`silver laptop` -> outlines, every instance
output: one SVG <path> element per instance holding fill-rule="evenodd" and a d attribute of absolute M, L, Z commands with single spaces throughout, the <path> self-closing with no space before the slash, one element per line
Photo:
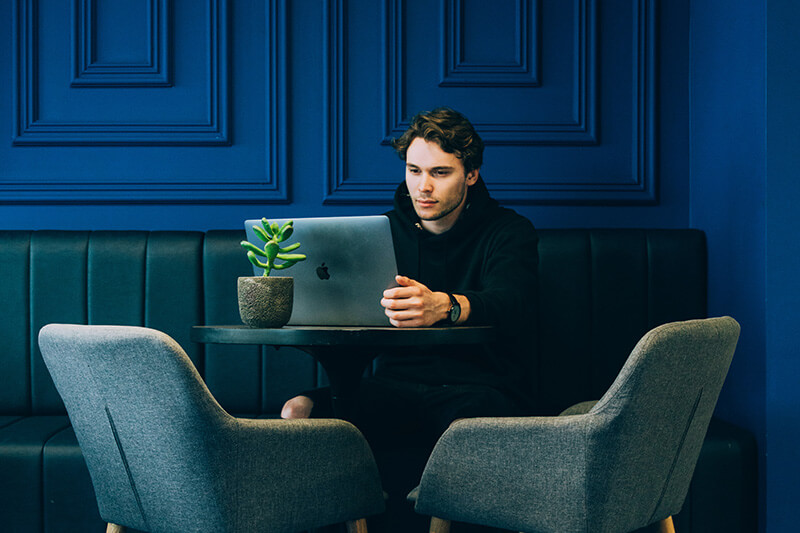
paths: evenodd
<path fill-rule="evenodd" d="M 380 303 L 384 290 L 397 285 L 395 279 L 397 269 L 389 220 L 386 216 L 268 219 L 282 226 L 287 220 L 293 220 L 294 234 L 281 245 L 285 246 L 298 242 L 302 244 L 294 253 L 304 253 L 308 258 L 287 269 L 271 272 L 272 276 L 290 276 L 294 278 L 294 299 L 293 310 L 289 325 L 391 326 Z M 248 241 L 262 248 L 265 243 L 256 236 L 253 226 L 261 226 L 261 219 L 245 220 Z M 264 270 L 254 266 L 254 275 L 261 276 Z"/>

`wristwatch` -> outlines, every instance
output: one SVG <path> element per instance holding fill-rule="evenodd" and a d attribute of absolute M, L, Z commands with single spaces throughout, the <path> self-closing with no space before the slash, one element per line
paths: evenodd
<path fill-rule="evenodd" d="M 461 307 L 459 303 L 453 294 L 448 293 L 451 305 L 448 311 L 448 315 L 445 321 L 446 324 L 453 325 L 457 322 L 460 316 L 461 312 Z"/>

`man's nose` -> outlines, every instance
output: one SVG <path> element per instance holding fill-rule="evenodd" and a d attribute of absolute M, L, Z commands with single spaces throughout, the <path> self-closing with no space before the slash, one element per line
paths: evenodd
<path fill-rule="evenodd" d="M 431 176 L 427 173 L 422 173 L 418 186 L 418 190 L 421 192 L 430 192 L 433 188 L 433 181 Z"/>

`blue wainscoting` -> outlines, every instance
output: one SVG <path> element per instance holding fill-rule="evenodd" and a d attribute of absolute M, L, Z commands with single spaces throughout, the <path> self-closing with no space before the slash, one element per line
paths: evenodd
<path fill-rule="evenodd" d="M 3 91 L 11 142 L 1 148 L 0 201 L 5 203 L 68 204 L 303 204 L 300 190 L 318 193 L 306 207 L 384 205 L 403 173 L 389 144 L 417 111 L 447 104 L 472 118 L 490 148 L 483 174 L 497 197 L 508 204 L 543 205 L 658 206 L 664 181 L 659 168 L 659 120 L 658 79 L 659 4 L 654 0 L 584 0 L 507 0 L 491 3 L 475 0 L 355 0 L 236 2 L 232 0 L 13 0 L 2 4 L 13 46 L 3 48 L 3 66 L 10 78 Z M 679 51 L 685 50 L 685 2 L 668 7 L 665 19 L 677 18 L 681 29 Z M 671 135 L 684 139 L 675 156 L 685 160 L 686 132 L 675 125 Z M 317 162 L 309 171 L 293 167 L 297 157 Z M 665 99 L 685 106 L 685 89 Z"/>
<path fill-rule="evenodd" d="M 742 344 L 721 399 L 720 413 L 757 433 L 763 467 L 768 428 L 788 439 L 780 405 L 797 404 L 789 346 L 765 321 L 793 307 L 786 266 L 797 260 L 797 249 L 781 250 L 777 244 L 795 234 L 785 224 L 796 189 L 782 184 L 795 162 L 779 142 L 791 129 L 792 121 L 767 136 L 766 101 L 771 103 L 772 124 L 782 117 L 777 105 L 798 106 L 788 97 L 769 99 L 769 85 L 764 87 L 767 51 L 796 49 L 788 31 L 767 33 L 767 27 L 791 28 L 800 18 L 785 0 L 295 0 L 0 0 L 0 71 L 0 132 L 0 229 L 239 229 L 244 219 L 377 213 L 386 210 L 404 168 L 388 144 L 419 110 L 450 104 L 471 118 L 488 143 L 483 174 L 494 195 L 544 227 L 699 227 L 709 236 L 712 312 L 733 314 L 743 324 Z M 762 474 L 762 528 L 771 502 L 776 513 L 799 494 L 782 476 Z M 779 60 L 767 78 L 773 86 L 793 87 L 789 57 L 770 54 Z M 772 471 L 786 471 L 789 446 L 773 446 L 778 462 Z M 782 498 L 768 494 L 768 480 L 775 480 Z M 767 294 L 783 296 L 774 307 L 764 303 Z M 777 174 L 767 173 L 767 155 Z"/>

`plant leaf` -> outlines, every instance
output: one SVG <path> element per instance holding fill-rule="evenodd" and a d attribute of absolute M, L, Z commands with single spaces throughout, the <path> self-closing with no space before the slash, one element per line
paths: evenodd
<path fill-rule="evenodd" d="M 255 266 L 260 268 L 267 269 L 268 265 L 260 261 L 252 251 L 251 251 L 247 253 L 247 256 L 251 263 Z"/>
<path fill-rule="evenodd" d="M 257 226 L 253 226 L 253 228 L 255 232 L 259 238 L 260 239 L 265 242 L 269 242 L 272 238 L 265 230 Z"/>
<path fill-rule="evenodd" d="M 275 256 L 279 259 L 286 261 L 290 261 L 297 262 L 305 260 L 307 257 L 303 254 L 286 254 L 280 253 Z"/>
<path fill-rule="evenodd" d="M 280 227 L 279 232 L 282 233 L 289 227 L 291 227 L 293 224 L 293 220 L 288 220 Z"/>
<path fill-rule="evenodd" d="M 247 241 L 241 241 L 241 246 L 250 252 L 252 252 L 257 255 L 264 257 L 266 257 L 266 253 L 258 247 Z"/>
<path fill-rule="evenodd" d="M 277 270 L 281 270 L 286 269 L 294 265 L 298 261 L 286 261 L 285 263 L 280 264 L 276 264 L 273 268 Z"/>
<path fill-rule="evenodd" d="M 293 233 L 293 227 L 289 226 L 282 230 L 278 239 L 279 243 L 280 242 L 287 240 Z"/>
<path fill-rule="evenodd" d="M 271 238 L 274 234 L 274 232 L 270 224 L 266 218 L 262 218 L 261 221 L 263 227 L 267 235 Z"/>
<path fill-rule="evenodd" d="M 299 248 L 300 244 L 299 242 L 291 245 L 289 245 L 283 248 L 281 248 L 281 253 L 283 253 L 290 252 Z"/>
<path fill-rule="evenodd" d="M 267 258 L 268 263 L 272 264 L 277 256 L 279 255 L 280 248 L 276 242 L 268 242 L 265 247 L 264 251 Z"/>

